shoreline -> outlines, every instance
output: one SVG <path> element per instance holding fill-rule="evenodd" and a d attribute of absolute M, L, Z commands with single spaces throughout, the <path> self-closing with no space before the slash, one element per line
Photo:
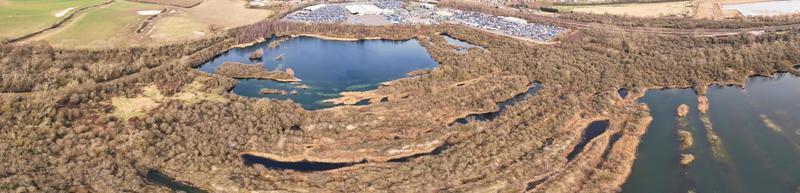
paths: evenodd
<path fill-rule="evenodd" d="M 381 37 L 374 37 L 354 38 L 347 38 L 328 36 L 324 35 L 312 34 L 294 34 L 288 36 L 292 37 L 296 37 L 300 36 L 307 37 L 311 37 L 320 39 L 325 40 L 344 41 L 351 41 L 370 40 L 387 40 Z"/>

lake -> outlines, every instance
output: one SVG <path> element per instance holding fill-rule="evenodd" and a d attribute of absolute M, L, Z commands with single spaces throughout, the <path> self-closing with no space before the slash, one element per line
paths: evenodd
<path fill-rule="evenodd" d="M 211 73 L 215 72 L 218 66 L 225 62 L 237 62 L 247 64 L 262 63 L 267 70 L 284 69 L 291 68 L 301 81 L 296 83 L 282 83 L 269 80 L 249 79 L 242 79 L 231 91 L 242 96 L 283 100 L 289 99 L 310 110 L 320 109 L 335 106 L 328 103 L 322 103 L 323 100 L 339 97 L 339 93 L 345 91 L 365 91 L 378 88 L 380 83 L 406 77 L 406 73 L 421 69 L 431 69 L 439 65 L 417 40 L 396 41 L 382 40 L 370 40 L 348 41 L 326 40 L 310 37 L 296 37 L 284 41 L 276 48 L 269 48 L 268 44 L 276 38 L 244 48 L 236 48 L 228 51 L 201 65 L 200 70 Z M 279 95 L 272 94 L 266 95 L 259 93 L 262 88 L 282 89 L 290 92 L 295 90 L 297 94 Z M 249 54 L 263 48 L 264 52 L 263 60 L 249 60 Z M 307 89 L 299 88 L 300 85 L 308 85 Z M 281 55 L 283 59 L 275 59 Z"/>
<path fill-rule="evenodd" d="M 637 157 L 630 177 L 623 187 L 623 192 L 700 192 L 750 192 L 795 193 L 800 191 L 800 135 L 800 101 L 800 78 L 787 73 L 779 73 L 771 77 L 751 77 L 747 82 L 746 89 L 735 87 L 712 86 L 707 93 L 710 107 L 707 114 L 700 114 L 697 110 L 697 95 L 690 89 L 649 90 L 639 101 L 648 104 L 654 119 L 640 143 Z M 692 147 L 681 150 L 677 133 L 678 129 L 690 132 L 695 140 Z M 694 162 L 685 168 L 677 163 L 681 153 L 689 153 L 695 156 Z M 688 104 L 691 110 L 687 117 L 677 118 L 676 108 L 681 104 Z"/>

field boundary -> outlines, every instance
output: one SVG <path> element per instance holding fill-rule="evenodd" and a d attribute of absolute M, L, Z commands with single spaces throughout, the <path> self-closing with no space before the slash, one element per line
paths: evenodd
<path fill-rule="evenodd" d="M 1 43 L 6 44 L 18 42 L 22 40 L 28 39 L 32 37 L 43 33 L 47 31 L 61 27 L 62 25 L 71 19 L 76 15 L 89 9 L 113 3 L 116 0 L 110 0 L 103 3 L 93 5 L 80 8 L 72 12 L 57 22 L 46 28 L 30 33 L 15 38 L 7 39 Z"/>
<path fill-rule="evenodd" d="M 153 1 L 141 0 L 128 0 L 128 1 L 140 3 L 151 4 L 167 6 L 179 7 L 184 8 L 191 8 L 203 3 L 203 0 L 199 0 L 193 3 L 194 4 L 184 5 L 180 5 L 176 3 L 175 4 L 165 3 L 161 3 Z"/>

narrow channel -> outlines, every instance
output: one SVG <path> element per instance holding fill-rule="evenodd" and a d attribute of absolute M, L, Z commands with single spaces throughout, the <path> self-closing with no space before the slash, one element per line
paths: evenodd
<path fill-rule="evenodd" d="M 445 143 L 435 148 L 433 151 L 425 153 L 416 154 L 411 156 L 393 159 L 386 161 L 389 162 L 399 163 L 402 162 L 408 162 L 421 157 L 428 156 L 432 156 L 439 155 L 451 147 L 451 145 L 447 143 Z"/>
<path fill-rule="evenodd" d="M 176 181 L 172 178 L 165 174 L 159 171 L 155 170 L 151 170 L 147 172 L 146 177 L 147 181 L 151 182 L 160 186 L 162 186 L 171 190 L 174 192 L 199 193 L 206 193 L 206 191 L 194 187 L 181 182 Z"/>
<path fill-rule="evenodd" d="M 609 126 L 610 123 L 609 120 L 603 120 L 601 121 L 595 121 L 590 123 L 584 131 L 580 142 L 574 147 L 572 152 L 567 155 L 567 159 L 570 161 L 574 159 L 578 154 L 582 152 L 584 148 L 591 140 L 605 132 Z"/>
<path fill-rule="evenodd" d="M 342 168 L 352 166 L 358 164 L 362 164 L 368 162 L 365 160 L 360 162 L 348 163 L 333 163 L 317 162 L 307 161 L 287 162 L 277 161 L 272 159 L 246 154 L 241 155 L 245 165 L 250 166 L 257 164 L 262 165 L 267 168 L 271 169 L 286 170 L 292 170 L 302 172 L 311 172 L 324 171 Z"/>
<path fill-rule="evenodd" d="M 498 103 L 498 111 L 476 114 L 471 114 L 463 118 L 458 119 L 453 123 L 466 124 L 472 121 L 489 121 L 493 120 L 498 117 L 509 107 L 515 105 L 515 104 L 528 98 L 535 95 L 543 86 L 538 82 L 534 82 L 525 93 L 519 94 L 507 100 Z"/>

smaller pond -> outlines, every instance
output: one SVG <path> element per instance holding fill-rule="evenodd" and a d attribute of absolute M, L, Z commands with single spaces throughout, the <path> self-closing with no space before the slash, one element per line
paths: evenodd
<path fill-rule="evenodd" d="M 628 96 L 629 92 L 628 89 L 624 88 L 620 89 L 618 91 L 619 96 L 624 99 Z"/>
<path fill-rule="evenodd" d="M 267 168 L 273 169 L 288 170 L 292 170 L 302 172 L 306 172 L 323 171 L 341 168 L 351 166 L 357 164 L 367 163 L 365 161 L 354 163 L 333 163 L 313 162 L 309 161 L 287 162 L 277 161 L 272 159 L 255 156 L 247 154 L 241 156 L 244 161 L 245 165 L 250 166 L 254 164 L 258 164 L 262 165 Z"/>
<path fill-rule="evenodd" d="M 445 39 L 447 43 L 458 48 L 456 50 L 460 53 L 464 53 L 468 50 L 472 48 L 478 48 L 483 49 L 483 47 L 476 45 L 470 43 L 465 41 L 454 38 L 446 34 L 442 34 L 441 36 Z"/>
<path fill-rule="evenodd" d="M 202 190 L 180 182 L 176 181 L 172 178 L 161 172 L 156 170 L 151 170 L 147 172 L 146 178 L 148 181 L 167 188 L 175 192 L 198 193 L 206 193 L 206 191 Z"/>
<path fill-rule="evenodd" d="M 417 154 L 411 156 L 393 159 L 386 161 L 389 162 L 407 162 L 421 157 L 428 156 L 432 156 L 439 155 L 445 151 L 445 150 L 449 149 L 451 145 L 446 143 L 437 147 L 432 151 L 427 153 L 423 153 Z"/>
<path fill-rule="evenodd" d="M 236 48 L 228 51 L 201 65 L 198 69 L 212 74 L 223 62 L 237 62 L 245 64 L 263 63 L 265 70 L 285 69 L 291 68 L 297 77 L 303 81 L 292 83 L 282 83 L 269 80 L 251 79 L 243 79 L 232 89 L 233 93 L 243 96 L 261 98 L 269 98 L 281 100 L 291 100 L 310 110 L 325 108 L 335 105 L 320 102 L 324 100 L 339 97 L 341 92 L 348 91 L 365 91 L 378 88 L 380 83 L 406 77 L 406 73 L 422 69 L 432 69 L 438 65 L 423 46 L 416 40 L 399 41 L 379 40 L 346 41 L 326 40 L 309 37 L 296 37 L 284 41 L 277 47 L 270 48 L 270 42 L 278 40 L 276 38 L 244 48 Z M 274 94 L 263 94 L 259 91 L 265 88 L 284 90 L 291 94 L 284 95 Z M 253 60 L 249 59 L 250 54 L 262 48 L 265 51 L 261 60 Z"/>
<path fill-rule="evenodd" d="M 498 111 L 479 114 L 471 114 L 463 118 L 457 119 L 454 123 L 466 124 L 472 121 L 489 121 L 493 120 L 498 117 L 509 107 L 536 94 L 543 86 L 538 82 L 534 82 L 525 93 L 519 94 L 505 101 L 498 103 Z"/>
<path fill-rule="evenodd" d="M 784 15 L 789 14 L 800 13 L 800 0 L 789 0 L 785 1 L 771 1 L 750 3 L 734 4 L 725 4 L 721 7 L 726 10 L 730 9 L 733 10 L 737 10 L 745 16 L 769 16 Z"/>
<path fill-rule="evenodd" d="M 567 159 L 571 161 L 580 153 L 581 153 L 586 145 L 593 139 L 602 134 L 606 131 L 610 123 L 607 119 L 602 121 L 595 121 L 589 124 L 584 131 L 580 142 L 574 147 L 572 152 L 567 155 Z"/>

